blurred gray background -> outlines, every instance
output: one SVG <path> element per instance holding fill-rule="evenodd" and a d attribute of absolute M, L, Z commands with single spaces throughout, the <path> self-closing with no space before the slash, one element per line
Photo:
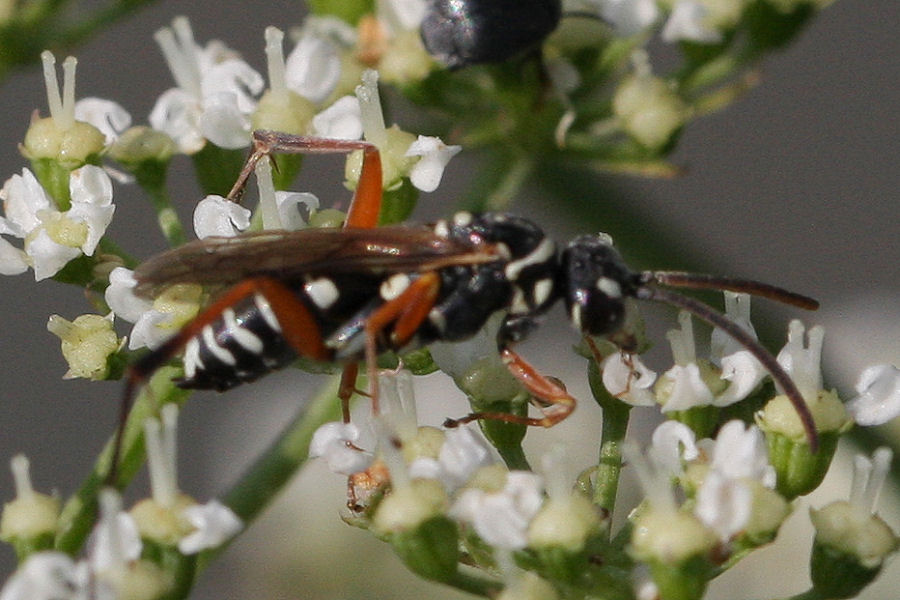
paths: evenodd
<path fill-rule="evenodd" d="M 614 185 L 632 198 L 638 213 L 664 215 L 711 270 L 775 282 L 819 298 L 823 309 L 805 320 L 826 326 L 826 368 L 832 382 L 848 397 L 860 368 L 874 362 L 900 362 L 900 235 L 898 203 L 900 185 L 900 41 L 900 1 L 874 0 L 863 3 L 844 0 L 823 11 L 793 47 L 765 62 L 762 84 L 727 110 L 689 125 L 674 160 L 689 169 L 684 177 L 664 182 L 615 178 Z M 46 318 L 55 312 L 70 319 L 89 310 L 77 290 L 48 282 L 36 286 L 30 274 L 0 280 L 0 498 L 7 502 L 13 495 L 5 460 L 21 451 L 31 459 L 35 487 L 67 495 L 74 491 L 114 425 L 120 385 L 60 380 L 66 369 L 56 339 L 46 332 Z M 435 588 L 416 584 L 377 541 L 339 521 L 343 481 L 315 465 L 300 476 L 274 508 L 203 577 L 195 598 L 386 598 L 435 596 Z M 113 28 L 78 50 L 77 96 L 113 97 L 130 111 L 137 124 L 144 121 L 157 96 L 173 84 L 151 34 L 179 14 L 189 15 L 199 43 L 218 37 L 242 52 L 252 65 L 264 72 L 262 29 L 271 24 L 285 29 L 299 22 L 302 12 L 298 2 L 160 2 Z M 223 395 L 199 395 L 182 413 L 180 478 L 184 490 L 202 500 L 221 492 L 262 449 L 320 380 L 292 372 L 276 374 L 253 386 Z M 46 113 L 46 96 L 38 69 L 14 75 L 0 91 L 4 117 L 0 125 L 0 166 L 3 180 L 26 165 L 17 150 L 34 107 Z M 798 548 L 769 549 L 759 557 L 797 566 L 798 580 L 760 575 L 759 562 L 713 586 L 711 597 L 786 595 L 802 591 L 808 541 Z M 149 208 L 138 201 L 139 194 L 119 188 L 112 234 L 139 257 L 162 249 Z M 566 380 L 577 397 L 587 397 L 580 366 L 554 363 L 572 341 L 559 314 L 553 314 L 543 340 L 522 350 L 539 367 Z M 446 398 L 447 382 L 431 377 L 420 381 L 419 399 L 424 421 L 434 424 L 466 410 L 455 393 Z M 552 440 L 575 439 L 582 427 L 597 428 L 600 411 L 584 402 L 579 421 L 529 436 L 537 451 Z M 478 156 L 470 156 L 451 165 L 445 185 L 421 202 L 434 214 L 454 205 L 453 185 Z M 562 238 L 577 230 L 534 194 L 516 208 L 538 218 Z M 801 502 L 784 537 L 805 536 L 806 506 L 825 502 L 815 497 Z M 891 574 L 868 592 L 867 598 L 895 597 L 900 567 L 895 564 Z M 188 208 L 199 196 L 189 176 L 177 186 L 175 198 Z M 341 161 L 331 163 L 334 185 L 317 192 L 323 196 L 346 193 L 340 185 Z M 0 547 L 0 579 L 14 566 L 10 548 Z M 588 448 L 573 453 L 573 472 L 592 459 Z M 836 472 L 834 493 L 846 494 L 846 485 Z M 661 268 L 681 266 L 675 256 L 671 264 L 652 265 Z M 895 512 L 890 524 L 900 526 Z"/>

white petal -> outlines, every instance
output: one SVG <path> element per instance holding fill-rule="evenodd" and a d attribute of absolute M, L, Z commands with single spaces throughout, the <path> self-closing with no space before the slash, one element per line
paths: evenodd
<path fill-rule="evenodd" d="M 672 380 L 670 393 L 662 409 L 663 412 L 686 410 L 692 407 L 710 405 L 713 401 L 713 397 L 709 389 L 703 381 L 696 363 L 691 363 L 685 366 L 675 365 L 662 376 Z"/>
<path fill-rule="evenodd" d="M 86 165 L 70 173 L 69 187 L 72 203 L 86 203 L 101 206 L 109 206 L 112 202 L 113 193 L 111 179 L 104 169 L 93 165 Z"/>
<path fill-rule="evenodd" d="M 318 198 L 313 194 L 305 192 L 295 192 L 275 191 L 275 200 L 281 222 L 281 228 L 291 231 L 307 228 L 309 218 L 319 207 Z"/>
<path fill-rule="evenodd" d="M 182 514 L 197 530 L 181 539 L 178 545 L 179 551 L 185 554 L 193 554 L 205 549 L 218 547 L 238 533 L 243 528 L 243 523 L 231 509 L 216 500 L 212 500 L 204 505 L 194 505 L 184 509 Z"/>
<path fill-rule="evenodd" d="M 137 283 L 131 270 L 123 267 L 117 267 L 109 274 L 109 285 L 104 294 L 106 302 L 115 315 L 131 323 L 136 323 L 142 314 L 152 309 L 152 302 L 144 298 L 140 298 L 134 294 L 134 288 Z"/>
<path fill-rule="evenodd" d="M 28 268 L 27 256 L 25 252 L 9 243 L 0 237 L 0 274 L 5 275 L 16 275 L 25 272 Z M 2 230 L 2 224 L 0 224 L 0 233 L 4 233 Z"/>
<path fill-rule="evenodd" d="M 223 236 L 232 237 L 249 227 L 251 211 L 234 202 L 217 195 L 209 195 L 199 202 L 194 212 L 193 219 L 193 225 L 198 238 L 202 239 L 212 236 Z"/>
<path fill-rule="evenodd" d="M 123 131 L 131 125 L 131 116 L 123 107 L 114 101 L 93 97 L 79 99 L 74 106 L 74 112 L 76 120 L 86 122 L 94 126 L 104 134 L 107 144 L 113 143 Z"/>
<path fill-rule="evenodd" d="M 471 523 L 477 534 L 490 545 L 507 549 L 522 549 L 527 543 L 527 527 L 540 508 L 543 499 L 541 478 L 533 473 L 513 471 L 508 474 L 504 489 L 498 492 L 488 492 L 478 489 L 467 489 L 460 494 L 450 511 L 451 515 Z"/>
<path fill-rule="evenodd" d="M 333 472 L 345 475 L 350 475 L 364 470 L 371 464 L 373 457 L 371 453 L 360 450 L 355 443 L 359 438 L 360 433 L 358 427 L 351 423 L 331 422 L 320 426 L 316 431 L 310 444 L 309 454 L 311 458 L 320 457 L 325 458 L 329 468 Z"/>
<path fill-rule="evenodd" d="M 265 83 L 261 75 L 245 62 L 238 59 L 229 59 L 214 65 L 202 74 L 201 87 L 203 98 L 205 105 L 210 97 L 225 93 L 233 95 L 237 109 L 241 114 L 250 114 L 256 107 L 256 101 L 254 97 L 264 89 Z"/>
<path fill-rule="evenodd" d="M 159 347 L 164 342 L 175 333 L 171 327 L 166 327 L 167 324 L 171 322 L 172 318 L 171 314 L 153 310 L 148 310 L 140 315 L 132 329 L 128 346 L 130 350 L 146 347 L 152 350 Z"/>
<path fill-rule="evenodd" d="M 247 147 L 250 143 L 250 131 L 251 125 L 249 117 L 238 107 L 238 96 L 231 92 L 226 91 L 204 97 L 203 110 L 199 120 L 199 128 L 204 137 L 221 148 L 236 149 Z"/>
<path fill-rule="evenodd" d="M 684 40 L 702 43 L 718 43 L 722 37 L 720 32 L 708 28 L 704 22 L 708 13 L 708 9 L 698 2 L 691 0 L 678 0 L 674 7 L 670 16 L 663 28 L 661 35 L 662 39 L 667 42 L 674 42 Z"/>
<path fill-rule="evenodd" d="M 188 155 L 196 153 L 202 149 L 206 141 L 200 130 L 201 106 L 197 99 L 179 88 L 171 88 L 162 94 L 157 100 L 148 118 L 152 127 L 169 135 L 176 143 L 180 151 Z"/>
<path fill-rule="evenodd" d="M 611 395 L 633 406 L 654 406 L 655 398 L 651 388 L 656 379 L 656 373 L 644 365 L 638 356 L 631 354 L 615 353 L 604 359 L 601 365 L 602 375 L 602 382 Z"/>
<path fill-rule="evenodd" d="M 451 158 L 461 151 L 461 146 L 447 146 L 438 137 L 420 136 L 410 146 L 405 155 L 410 156 L 421 156 L 420 160 L 414 165 L 409 176 L 413 185 L 421 191 L 430 192 L 435 190 L 439 184 L 445 167 Z"/>
<path fill-rule="evenodd" d="M 695 436 L 692 430 L 682 423 L 672 420 L 668 420 L 657 426 L 652 435 L 652 443 L 647 452 L 648 456 L 652 458 L 656 467 L 664 471 L 670 476 L 678 476 L 683 472 L 682 460 L 689 461 L 695 459 L 698 455 L 698 450 L 695 441 Z"/>
<path fill-rule="evenodd" d="M 759 361 L 748 350 L 741 350 L 721 358 L 722 373 L 721 378 L 731 383 L 723 392 L 716 396 L 713 404 L 717 406 L 727 406 L 744 399 L 751 393 L 768 374 Z"/>
<path fill-rule="evenodd" d="M 441 470 L 439 478 L 447 489 L 451 491 L 465 484 L 479 468 L 493 464 L 495 460 L 490 447 L 483 438 L 468 427 L 458 427 L 446 430 L 444 443 L 439 453 L 438 460 Z"/>
<path fill-rule="evenodd" d="M 142 548 L 142 544 L 136 523 L 129 513 L 120 511 L 114 517 L 116 522 L 112 523 L 104 519 L 99 522 L 92 533 L 88 543 L 90 548 L 90 560 L 92 567 L 95 571 L 120 568 L 129 562 L 139 558 Z"/>
<path fill-rule="evenodd" d="M 344 96 L 336 100 L 333 104 L 314 116 L 312 120 L 313 131 L 317 136 L 338 139 L 360 139 L 363 134 L 360 105 L 358 99 L 354 96 Z"/>
<path fill-rule="evenodd" d="M 732 479 L 749 478 L 758 480 L 768 487 L 774 485 L 774 471 L 768 461 L 768 454 L 765 439 L 759 429 L 754 425 L 745 428 L 745 424 L 739 420 L 732 420 L 722 426 L 716 438 L 711 461 L 711 468 Z"/>
<path fill-rule="evenodd" d="M 716 471 L 709 471 L 704 479 L 697 493 L 696 504 L 694 511 L 697 517 L 705 524 L 717 532 L 722 540 L 727 540 L 742 530 L 750 518 L 752 505 L 752 492 L 746 484 L 738 480 L 729 478 Z"/>
<path fill-rule="evenodd" d="M 32 261 L 36 282 L 53 276 L 57 273 L 71 260 L 81 255 L 81 249 L 60 245 L 52 240 L 46 231 L 41 229 L 34 238 L 29 239 L 24 250 Z"/>
<path fill-rule="evenodd" d="M 859 395 L 846 403 L 845 408 L 853 419 L 860 425 L 867 426 L 884 424 L 900 414 L 900 369 L 893 365 L 887 364 L 868 366 L 862 373 L 856 385 L 856 390 Z"/>
<path fill-rule="evenodd" d="M 308 33 L 303 35 L 286 59 L 285 66 L 285 76 L 287 87 L 316 104 L 323 102 L 332 92 L 340 81 L 341 69 L 340 58 L 334 45 L 330 40 Z"/>
<path fill-rule="evenodd" d="M 617 34 L 624 36 L 630 36 L 642 31 L 654 23 L 659 15 L 659 10 L 654 0 L 596 0 L 591 4 L 597 4 L 603 19 L 611 23 Z"/>
<path fill-rule="evenodd" d="M 378 15 L 380 19 L 385 19 L 389 24 L 394 24 L 403 30 L 413 30 L 418 29 L 426 14 L 428 9 L 428 3 L 424 0 L 385 0 L 387 1 L 377 3 L 378 9 Z"/>
<path fill-rule="evenodd" d="M 46 551 L 32 554 L 8 580 L 0 592 L 0 600 L 67 600 L 86 599 L 88 591 L 78 576 L 75 563 L 69 556 L 63 553 Z"/>
<path fill-rule="evenodd" d="M 23 237 L 40 225 L 40 220 L 37 216 L 38 211 L 49 209 L 55 206 L 52 200 L 29 169 L 23 168 L 21 175 L 14 175 L 5 182 L 0 194 L 0 198 L 4 203 L 4 211 L 6 219 L 20 231 L 14 235 Z"/>

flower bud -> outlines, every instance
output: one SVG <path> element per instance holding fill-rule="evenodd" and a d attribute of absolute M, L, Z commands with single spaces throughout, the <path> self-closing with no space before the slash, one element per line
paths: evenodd
<path fill-rule="evenodd" d="M 263 94 L 251 118 L 252 128 L 284 132 L 294 134 L 307 134 L 316 110 L 315 105 L 309 100 L 291 90 L 269 91 Z"/>
<path fill-rule="evenodd" d="M 165 546 L 175 546 L 186 535 L 192 531 L 192 525 L 181 515 L 187 507 L 195 505 L 196 501 L 191 497 L 179 492 L 174 501 L 171 505 L 164 505 L 151 498 L 147 498 L 134 505 L 129 511 L 137 526 L 141 538 Z"/>
<path fill-rule="evenodd" d="M 123 132 L 111 147 L 109 153 L 111 158 L 132 169 L 146 162 L 168 163 L 173 155 L 177 152 L 177 147 L 172 138 L 163 132 L 144 126 L 134 126 Z"/>
<path fill-rule="evenodd" d="M 16 485 L 16 499 L 4 504 L 0 522 L 0 539 L 13 545 L 20 559 L 35 551 L 52 547 L 53 537 L 56 532 L 61 503 L 58 498 L 33 491 L 28 470 L 30 464 L 24 455 L 17 455 L 10 461 Z"/>
<path fill-rule="evenodd" d="M 620 122 L 623 129 L 639 143 L 652 150 L 659 149 L 667 144 L 676 131 L 681 128 L 688 116 L 688 107 L 669 84 L 664 80 L 648 72 L 638 72 L 624 79 L 620 84 L 613 97 L 613 112 Z"/>
<path fill-rule="evenodd" d="M 530 523 L 528 530 L 528 545 L 536 554 L 546 572 L 552 579 L 573 581 L 588 568 L 588 558 L 585 548 L 590 537 L 601 531 L 602 522 L 597 507 L 581 494 L 574 493 L 562 498 L 551 498 L 546 501 Z"/>
<path fill-rule="evenodd" d="M 131 564 L 118 580 L 116 588 L 116 597 L 120 600 L 155 600 L 163 598 L 173 589 L 175 581 L 172 574 L 166 571 L 158 565 L 148 560 L 140 559 Z"/>
<path fill-rule="evenodd" d="M 382 164 L 382 186 L 384 190 L 391 190 L 400 186 L 403 178 L 408 176 L 412 168 L 418 161 L 418 157 L 406 155 L 407 150 L 416 139 L 416 135 L 401 130 L 397 125 L 384 129 L 385 143 L 379 146 Z M 345 170 L 346 184 L 350 189 L 355 189 L 361 172 L 363 155 L 362 151 L 355 151 L 348 156 Z"/>
<path fill-rule="evenodd" d="M 811 561 L 811 575 L 814 587 L 821 597 L 834 598 L 853 598 L 877 576 L 886 557 L 897 550 L 898 539 L 887 524 L 879 516 L 862 511 L 848 501 L 836 501 L 818 510 L 811 510 L 811 518 L 816 529 L 816 534 Z"/>
<path fill-rule="evenodd" d="M 379 73 L 385 82 L 400 85 L 419 82 L 426 78 L 436 64 L 424 47 L 418 30 L 407 30 L 401 32 L 394 37 L 381 56 L 378 66 Z"/>
<path fill-rule="evenodd" d="M 87 163 L 96 163 L 99 155 L 104 149 L 105 137 L 99 129 L 87 122 L 75 121 L 69 126 L 64 128 L 52 117 L 34 119 L 26 133 L 22 147 L 22 153 L 32 161 L 48 160 L 57 163 L 69 172 Z"/>
<path fill-rule="evenodd" d="M 448 498 L 443 486 L 437 480 L 420 479 L 411 481 L 410 485 L 392 490 L 391 494 L 385 497 L 379 505 L 373 517 L 373 529 L 382 534 L 390 534 L 413 530 L 427 520 L 445 513 L 448 507 Z"/>
<path fill-rule="evenodd" d="M 798 414 L 786 395 L 780 395 L 771 400 L 756 417 L 756 422 L 765 434 L 771 463 L 777 474 L 777 490 L 788 499 L 809 493 L 821 483 L 833 457 L 839 435 L 847 430 L 852 424 L 835 392 L 820 390 L 814 401 L 806 400 L 818 431 L 819 447 L 816 453 L 812 453 Z"/>
<path fill-rule="evenodd" d="M 550 583 L 532 572 L 525 572 L 507 585 L 501 593 L 497 596 L 497 600 L 557 600 L 559 595 Z"/>
<path fill-rule="evenodd" d="M 58 315 L 50 315 L 47 326 L 49 331 L 61 339 L 62 354 L 70 367 L 63 377 L 66 379 L 83 378 L 94 380 L 105 380 L 110 372 L 110 360 L 123 345 L 125 338 L 118 338 L 113 327 L 112 315 L 105 317 L 99 315 L 85 314 L 70 322 Z"/>

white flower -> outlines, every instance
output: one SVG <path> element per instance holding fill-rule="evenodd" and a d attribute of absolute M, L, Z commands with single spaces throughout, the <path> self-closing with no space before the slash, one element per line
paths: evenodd
<path fill-rule="evenodd" d="M 196 205 L 193 216 L 193 227 L 198 238 L 202 239 L 212 236 L 220 236 L 233 237 L 248 228 L 250 224 L 251 211 L 237 203 L 226 199 L 218 195 L 208 195 Z"/>
<path fill-rule="evenodd" d="M 130 562 L 139 558 L 142 546 L 137 526 L 130 514 L 123 512 L 121 498 L 118 493 L 110 489 L 102 490 L 99 496 L 100 510 L 100 518 L 88 541 L 90 566 L 93 573 L 99 573 L 115 582 L 117 574 L 124 572 Z"/>
<path fill-rule="evenodd" d="M 263 90 L 264 82 L 261 76 L 220 42 L 212 41 L 203 49 L 195 43 L 188 20 L 182 16 L 173 20 L 172 28 L 163 28 L 156 32 L 155 37 L 164 54 L 177 86 L 164 92 L 157 101 L 148 119 L 155 129 L 165 132 L 173 138 L 182 152 L 192 154 L 201 150 L 207 139 L 220 147 L 232 149 L 246 147 L 250 142 L 250 114 L 256 107 L 255 97 Z"/>
<path fill-rule="evenodd" d="M 415 478 L 439 479 L 449 493 L 466 483 L 479 468 L 494 464 L 497 460 L 491 448 L 481 436 L 468 427 L 463 426 L 446 430 L 443 444 L 436 459 L 420 457 L 414 460 L 409 467 L 409 477 Z"/>
<path fill-rule="evenodd" d="M 285 79 L 288 88 L 316 104 L 320 104 L 333 92 L 340 80 L 341 74 L 341 61 L 337 45 L 329 38 L 321 35 L 313 28 L 304 28 L 299 41 L 285 60 Z"/>
<path fill-rule="evenodd" d="M 677 0 L 671 14 L 663 28 L 661 36 L 665 42 L 690 41 L 711 44 L 720 42 L 722 38 L 721 32 L 711 29 L 707 23 L 709 12 L 708 7 L 694 0 Z"/>
<path fill-rule="evenodd" d="M 643 364 L 638 355 L 617 352 L 606 357 L 601 363 L 602 379 L 604 386 L 611 395 L 633 406 L 653 406 L 655 402 L 652 386 L 656 379 L 656 373 Z"/>
<path fill-rule="evenodd" d="M 900 414 L 900 369 L 893 365 L 885 364 L 868 366 L 860 376 L 855 389 L 859 395 L 848 402 L 845 406 L 846 410 L 859 425 L 867 426 L 884 424 Z"/>
<path fill-rule="evenodd" d="M 659 471 L 666 473 L 671 477 L 677 477 L 683 473 L 683 461 L 690 461 L 696 459 L 699 453 L 695 441 L 695 435 L 689 427 L 677 421 L 669 420 L 660 424 L 653 432 L 651 445 L 647 452 L 648 457 Z"/>
<path fill-rule="evenodd" d="M 32 554 L 9 579 L 0 592 L 0 600 L 86 600 L 90 597 L 89 574 L 84 563 L 76 563 L 65 553 L 48 551 Z"/>
<path fill-rule="evenodd" d="M 418 29 L 428 10 L 428 2 L 424 0 L 385 0 L 377 3 L 376 13 L 379 20 L 386 24 L 396 35 L 397 31 Z"/>
<path fill-rule="evenodd" d="M 114 101 L 93 97 L 88 97 L 77 101 L 74 105 L 74 115 L 76 120 L 89 123 L 101 131 L 105 135 L 107 145 L 112 144 L 118 136 L 130 126 L 132 121 L 130 114 L 120 105 Z"/>
<path fill-rule="evenodd" d="M 447 146 L 438 137 L 424 136 L 420 135 L 409 147 L 405 154 L 407 157 L 414 156 L 421 157 L 409 173 L 411 183 L 421 191 L 430 192 L 435 190 L 439 184 L 445 167 L 453 156 L 460 152 L 461 146 L 455 145 Z"/>
<path fill-rule="evenodd" d="M 19 252 L 6 241 L 0 244 L 0 253 L 5 259 L 0 265 L 3 273 L 21 272 L 23 260 L 33 267 L 36 281 L 54 276 L 71 260 L 83 254 L 92 255 L 110 222 L 115 210 L 112 200 L 112 186 L 108 175 L 100 167 L 86 165 L 71 172 L 69 183 L 71 202 L 69 210 L 62 212 L 55 209 L 55 204 L 28 168 L 19 175 L 13 175 L 0 191 L 0 198 L 4 203 L 6 218 L 0 221 L 0 234 L 13 235 L 24 239 L 24 254 Z"/>
<path fill-rule="evenodd" d="M 765 439 L 758 427 L 751 425 L 745 428 L 745 424 L 739 420 L 731 420 L 720 428 L 711 452 L 711 467 L 729 477 L 734 479 L 747 478 L 758 480 L 766 487 L 773 488 L 776 482 L 776 475 L 774 469 L 769 463 Z"/>
<path fill-rule="evenodd" d="M 109 274 L 109 284 L 104 295 L 106 302 L 115 315 L 129 322 L 134 323 L 146 312 L 152 308 L 152 302 L 134 294 L 133 290 L 137 283 L 133 275 L 133 271 L 124 267 L 117 267 Z"/>
<path fill-rule="evenodd" d="M 572 6 L 566 5 L 566 11 L 581 10 L 595 12 L 605 21 L 611 25 L 617 34 L 624 36 L 630 36 L 641 32 L 654 23 L 659 15 L 659 10 L 654 0 L 583 0 L 579 2 L 571 2 Z"/>
<path fill-rule="evenodd" d="M 309 453 L 310 458 L 321 457 L 325 459 L 330 471 L 347 476 L 363 471 L 372 463 L 373 457 L 372 453 L 363 450 L 356 445 L 360 436 L 359 428 L 352 423 L 330 422 L 319 427 L 314 434 L 310 444 Z"/>
<path fill-rule="evenodd" d="M 357 97 L 348 95 L 338 99 L 331 105 L 314 116 L 312 120 L 313 131 L 317 136 L 329 138 L 344 139 L 361 139 L 363 132 L 360 105 Z"/>
<path fill-rule="evenodd" d="M 541 477 L 533 473 L 522 471 L 511 471 L 506 474 L 506 480 L 503 488 L 497 491 L 487 491 L 476 488 L 465 489 L 458 496 L 450 511 L 450 515 L 471 524 L 478 535 L 489 545 L 507 549 L 520 549 L 527 545 L 527 532 L 529 524 L 541 507 L 543 500 Z"/>
<path fill-rule="evenodd" d="M 729 387 L 717 395 L 714 401 L 715 406 L 726 406 L 746 398 L 768 374 L 755 356 L 722 330 L 715 328 L 711 334 L 710 349 L 711 362 L 721 365 L 721 379 L 731 382 Z M 750 321 L 750 295 L 725 291 L 725 316 L 747 332 L 756 340 L 757 336 Z"/>
<path fill-rule="evenodd" d="M 753 490 L 742 481 L 730 478 L 716 470 L 711 470 L 706 475 L 697 493 L 694 513 L 702 522 L 716 532 L 723 541 L 729 539 L 744 529 L 752 513 Z"/>
<path fill-rule="evenodd" d="M 815 326 L 808 331 L 808 345 L 804 347 L 805 326 L 798 320 L 792 320 L 789 324 L 788 341 L 777 357 L 778 362 L 791 378 L 804 398 L 815 399 L 823 386 L 822 374 L 820 365 L 824 336 L 824 329 L 820 326 Z"/>
<path fill-rule="evenodd" d="M 238 533 L 243 528 L 243 522 L 236 516 L 232 510 L 217 500 L 212 500 L 204 505 L 193 505 L 186 508 L 182 511 L 182 516 L 194 526 L 195 530 L 180 540 L 178 544 L 179 551 L 185 554 L 194 554 L 206 549 L 218 547 Z"/>

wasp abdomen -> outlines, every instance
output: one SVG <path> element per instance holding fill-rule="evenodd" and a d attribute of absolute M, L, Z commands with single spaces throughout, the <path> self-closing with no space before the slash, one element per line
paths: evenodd
<path fill-rule="evenodd" d="M 296 359 L 296 354 L 281 334 L 281 327 L 267 300 L 259 294 L 254 294 L 224 311 L 219 318 L 203 327 L 199 334 L 190 339 L 185 346 L 184 357 L 185 377 L 178 385 L 184 388 L 226 390 L 241 384 L 252 381 L 272 371 L 285 366 Z"/>

